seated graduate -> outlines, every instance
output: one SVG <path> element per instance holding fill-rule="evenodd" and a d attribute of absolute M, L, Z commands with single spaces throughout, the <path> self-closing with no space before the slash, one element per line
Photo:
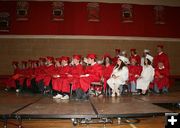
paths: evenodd
<path fill-rule="evenodd" d="M 3 81 L 3 82 L 6 86 L 5 91 L 8 91 L 10 89 L 16 89 L 16 81 L 15 83 L 16 80 L 19 76 L 20 71 L 21 71 L 19 67 L 19 62 L 18 61 L 14 61 L 13 60 L 12 65 L 14 71 L 10 78 L 6 80 Z"/>
<path fill-rule="evenodd" d="M 24 83 L 26 80 L 27 70 L 28 66 L 28 62 L 27 61 L 23 61 L 21 62 L 22 66 L 20 72 L 18 73 L 18 77 L 16 79 L 16 91 L 17 93 L 22 91 L 24 87 Z"/>
<path fill-rule="evenodd" d="M 140 75 L 142 70 L 142 66 L 139 66 L 137 63 L 137 61 L 135 57 L 131 57 L 130 63 L 131 62 L 129 66 L 128 65 L 129 73 L 129 82 L 128 80 L 129 86 L 129 90 L 132 94 L 136 94 L 137 92 L 136 86 L 136 82 Z"/>
<path fill-rule="evenodd" d="M 144 65 L 140 76 L 137 80 L 137 89 L 143 90 L 142 91 L 142 95 L 146 95 L 147 93 L 147 89 L 148 91 L 151 82 L 153 81 L 154 77 L 154 68 L 152 66 L 153 57 L 149 55 L 146 55 L 146 57 Z"/>
<path fill-rule="evenodd" d="M 37 85 L 38 86 L 41 93 L 50 93 L 51 91 L 51 87 L 50 85 L 53 72 L 54 74 L 55 69 L 54 62 L 54 58 L 50 56 L 47 56 L 46 59 L 45 66 L 43 68 L 43 74 L 40 75 L 41 77 L 40 83 L 39 81 Z"/>
<path fill-rule="evenodd" d="M 131 60 L 132 56 L 134 59 L 135 57 L 137 61 L 137 65 L 140 65 L 141 63 L 141 57 L 137 54 L 137 50 L 135 48 L 131 48 L 133 49 L 130 49 L 131 54 L 129 60 Z"/>
<path fill-rule="evenodd" d="M 67 75 L 67 79 L 66 77 L 63 81 L 63 86 L 70 87 L 70 83 L 71 84 L 71 88 L 73 93 L 73 96 L 75 96 L 75 92 L 79 87 L 80 89 L 80 75 L 84 74 L 84 66 L 83 68 L 82 64 L 80 64 L 81 59 L 81 55 L 73 55 L 71 65 L 72 65 Z"/>
<path fill-rule="evenodd" d="M 87 99 L 88 97 L 88 95 L 87 94 L 90 88 L 91 82 L 99 82 L 101 80 L 102 74 L 102 66 L 96 63 L 96 55 L 94 54 L 88 54 L 87 57 L 87 62 L 89 66 L 86 66 L 85 70 L 83 75 L 80 75 L 80 88 L 77 90 L 80 90 L 75 92 L 77 93 L 76 94 L 79 98 L 80 99 Z M 80 91 L 81 89 L 83 91 Z M 80 92 L 82 93 L 80 94 L 79 92 Z"/>
<path fill-rule="evenodd" d="M 123 89 L 123 85 L 125 85 L 128 79 L 128 69 L 125 63 L 127 59 L 125 58 L 127 57 L 122 56 L 118 56 L 118 58 L 116 66 L 114 68 L 110 78 L 107 81 L 107 82 L 109 86 L 112 90 L 112 95 L 110 96 L 114 97 L 116 93 L 118 97 L 120 94 L 121 92 L 122 94 Z M 120 92 L 119 90 L 120 88 Z"/>
<path fill-rule="evenodd" d="M 155 68 L 155 72 L 154 85 L 154 89 L 155 93 L 159 93 L 163 92 L 161 93 L 166 93 L 168 92 L 169 84 L 169 71 L 164 65 L 162 62 L 159 62 L 158 65 L 159 66 Z"/>
<path fill-rule="evenodd" d="M 101 79 L 104 83 L 104 90 L 106 90 L 107 86 L 107 81 L 110 77 L 112 73 L 114 66 L 113 64 L 112 66 L 112 59 L 109 54 L 105 54 L 103 58 L 103 70 L 102 79 Z"/>
<path fill-rule="evenodd" d="M 60 60 L 56 62 L 56 66 L 58 66 L 57 70 L 56 71 L 52 77 L 53 77 L 52 82 L 52 86 L 55 91 L 56 91 L 56 95 L 54 96 L 53 97 L 53 98 L 58 99 L 67 100 L 69 99 L 70 89 L 70 85 L 68 85 L 63 83 L 65 79 L 66 80 L 67 79 L 67 75 L 69 74 L 71 67 L 69 65 L 69 57 L 65 56 L 63 56 L 59 59 Z M 59 63 L 61 60 L 61 66 Z"/>

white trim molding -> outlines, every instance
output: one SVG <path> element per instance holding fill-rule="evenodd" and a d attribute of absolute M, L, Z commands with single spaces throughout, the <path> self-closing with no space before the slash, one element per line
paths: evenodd
<path fill-rule="evenodd" d="M 98 40 L 129 40 L 150 41 L 161 41 L 168 42 L 166 41 L 170 42 L 168 41 L 175 42 L 180 42 L 180 38 L 170 38 L 154 37 L 141 37 L 125 36 L 90 36 L 86 35 L 88 36 L 82 35 L 0 35 L 0 39 L 90 39 L 95 40 L 93 39 Z"/>

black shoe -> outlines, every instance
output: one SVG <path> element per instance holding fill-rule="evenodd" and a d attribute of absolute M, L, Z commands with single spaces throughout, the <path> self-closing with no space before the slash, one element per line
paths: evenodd
<path fill-rule="evenodd" d="M 83 100 L 88 100 L 89 98 L 88 94 L 84 93 L 84 95 L 82 97 Z"/>
<path fill-rule="evenodd" d="M 74 92 L 76 92 L 76 99 L 82 99 L 82 97 L 84 93 L 82 90 L 83 89 L 78 89 Z"/>

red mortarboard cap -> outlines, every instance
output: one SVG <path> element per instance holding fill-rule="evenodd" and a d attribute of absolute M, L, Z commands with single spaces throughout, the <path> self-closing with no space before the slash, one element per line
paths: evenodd
<path fill-rule="evenodd" d="M 106 53 L 106 55 L 105 53 L 103 57 L 106 58 L 107 57 L 111 59 L 111 57 L 109 53 Z"/>
<path fill-rule="evenodd" d="M 36 60 L 32 60 L 32 63 L 38 63 L 40 61 Z"/>
<path fill-rule="evenodd" d="M 16 65 L 20 62 L 16 61 L 12 61 L 13 66 L 15 64 Z"/>
<path fill-rule="evenodd" d="M 29 61 L 27 62 L 32 64 L 34 61 L 35 60 L 27 60 Z"/>
<path fill-rule="evenodd" d="M 79 59 L 81 59 L 81 55 L 73 55 L 73 59 L 81 60 Z"/>
<path fill-rule="evenodd" d="M 22 64 L 27 64 L 27 61 L 21 61 Z"/>
<path fill-rule="evenodd" d="M 120 53 L 121 50 L 119 49 L 115 49 L 115 51 Z"/>
<path fill-rule="evenodd" d="M 58 58 L 57 58 L 54 60 L 61 62 L 62 60 L 62 58 L 60 57 Z"/>
<path fill-rule="evenodd" d="M 61 60 L 69 61 L 69 57 L 65 56 L 63 56 L 62 55 Z"/>
<path fill-rule="evenodd" d="M 162 50 L 164 47 L 163 45 L 157 45 L 158 48 L 159 46 Z"/>
<path fill-rule="evenodd" d="M 135 48 L 131 48 L 130 51 L 136 51 L 136 49 Z"/>
<path fill-rule="evenodd" d="M 46 59 L 52 61 L 54 60 L 54 58 L 50 56 L 47 56 Z"/>
<path fill-rule="evenodd" d="M 46 58 L 41 57 L 38 59 L 44 62 L 46 61 Z"/>
<path fill-rule="evenodd" d="M 87 58 L 95 59 L 96 58 L 96 54 L 89 54 L 88 53 Z"/>

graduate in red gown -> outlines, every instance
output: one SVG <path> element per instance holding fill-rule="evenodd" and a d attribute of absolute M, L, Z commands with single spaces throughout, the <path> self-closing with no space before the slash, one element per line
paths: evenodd
<path fill-rule="evenodd" d="M 154 58 L 153 62 L 154 66 L 154 68 L 158 69 L 159 68 L 158 63 L 163 63 L 164 67 L 165 67 L 165 71 L 166 69 L 168 73 L 170 73 L 170 69 L 169 58 L 167 54 L 165 54 L 163 50 L 164 46 L 162 45 L 157 45 L 157 54 Z M 164 87 L 163 90 L 163 92 L 168 92 L 168 88 L 169 88 L 170 85 L 168 85 L 168 87 Z"/>
<path fill-rule="evenodd" d="M 56 70 L 55 74 L 53 74 L 52 86 L 55 91 L 56 89 L 57 94 L 54 96 L 52 97 L 56 99 L 58 99 L 56 98 L 65 100 L 69 99 L 70 87 L 70 85 L 66 83 L 64 83 L 64 80 L 67 79 L 68 74 L 70 73 L 71 67 L 69 65 L 69 57 L 63 56 L 62 56 L 60 60 L 61 62 L 61 68 L 59 64 L 57 65 L 59 65 L 58 68 L 59 66 L 58 70 Z"/>
<path fill-rule="evenodd" d="M 14 78 L 16 82 L 16 92 L 18 92 L 22 91 L 23 87 L 24 87 L 24 83 L 26 79 L 27 71 L 27 65 L 28 67 L 27 63 L 29 62 L 25 61 L 23 61 L 21 62 L 22 66 L 21 69 L 17 75 L 15 76 L 14 77 Z"/>
<path fill-rule="evenodd" d="M 74 91 L 80 87 L 79 78 L 80 80 L 80 75 L 84 74 L 84 68 L 80 63 L 81 59 L 81 55 L 73 55 L 73 61 L 72 59 L 73 64 L 68 75 L 68 78 L 64 80 L 64 85 L 65 83 L 67 87 L 71 82 L 72 86 L 72 91 Z"/>
<path fill-rule="evenodd" d="M 52 77 L 53 73 L 54 75 L 55 70 L 54 61 L 53 63 L 54 59 L 55 58 L 48 56 L 46 58 L 46 64 L 45 62 L 46 66 L 44 68 L 44 72 L 43 81 L 44 91 L 43 89 L 44 93 L 46 93 L 50 92 L 51 89 L 50 84 Z"/>
<path fill-rule="evenodd" d="M 26 87 L 30 89 L 31 87 L 32 89 L 31 80 L 33 79 L 34 73 L 34 60 L 30 60 L 29 59 L 28 64 L 29 65 L 26 71 L 26 75 L 27 73 L 26 78 Z"/>
<path fill-rule="evenodd" d="M 31 89 L 33 93 L 39 93 L 39 90 L 37 86 L 36 79 L 41 70 L 40 69 L 40 61 L 38 60 L 34 60 L 32 63 L 33 70 L 33 74 L 31 76 L 31 81 L 30 79 L 29 83 L 26 83 L 31 85 Z"/>
<path fill-rule="evenodd" d="M 130 64 L 128 67 L 129 73 L 129 81 L 128 82 L 130 86 L 129 87 L 129 91 L 133 94 L 137 93 L 136 86 L 136 81 L 139 77 L 141 74 L 142 70 L 142 66 L 138 65 L 137 62 L 136 58 L 135 57 L 131 57 Z"/>
<path fill-rule="evenodd" d="M 46 58 L 41 57 L 40 56 L 39 61 L 37 69 L 36 67 L 34 72 L 35 78 L 35 82 L 38 84 L 41 82 L 39 81 L 43 82 L 43 79 L 45 74 L 44 70 L 46 66 L 45 67 Z"/>
<path fill-rule="evenodd" d="M 7 91 L 11 88 L 15 88 L 14 89 L 16 88 L 16 82 L 15 81 L 17 76 L 18 78 L 18 75 L 20 72 L 19 64 L 18 61 L 13 61 L 12 64 L 14 71 L 10 78 L 4 81 L 3 81 L 6 86 L 5 90 Z"/>
<path fill-rule="evenodd" d="M 84 74 L 80 76 L 80 87 L 83 91 L 83 92 L 87 93 L 90 87 L 91 82 L 99 82 L 101 80 L 102 74 L 102 66 L 96 63 L 96 55 L 94 54 L 88 54 L 87 57 L 87 61 L 89 65 L 89 66 L 86 67 Z"/>
<path fill-rule="evenodd" d="M 153 62 L 154 60 L 154 67 L 157 68 L 158 67 L 158 63 L 161 62 L 164 64 L 165 68 L 168 68 L 166 69 L 170 70 L 169 57 L 168 59 L 167 53 L 166 55 L 163 51 L 164 46 L 162 45 L 157 45 L 157 53 L 159 53 L 155 56 Z"/>
<path fill-rule="evenodd" d="M 159 61 L 158 66 L 159 67 L 155 68 L 155 72 L 154 85 L 154 90 L 156 93 L 160 93 L 161 92 L 166 93 L 168 92 L 169 84 L 169 71 L 164 65 L 161 61 L 160 63 Z"/>
<path fill-rule="evenodd" d="M 131 60 L 131 58 L 135 58 L 137 61 L 137 65 L 140 65 L 141 63 L 141 58 L 137 53 L 136 49 L 132 48 L 133 49 L 130 49 L 131 54 L 129 60 Z"/>
<path fill-rule="evenodd" d="M 102 80 L 104 83 L 104 92 L 106 90 L 107 86 L 107 81 L 110 77 L 112 73 L 114 66 L 113 64 L 112 66 L 112 59 L 109 54 L 105 54 L 103 58 L 103 69 Z"/>
<path fill-rule="evenodd" d="M 52 77 L 52 87 L 54 94 L 52 95 L 56 95 L 52 98 L 61 98 L 62 96 L 61 94 L 61 97 L 56 96 L 62 92 L 58 91 L 60 90 L 59 87 L 59 80 L 58 80 L 60 77 L 62 65 L 61 64 L 61 56 L 60 58 L 56 58 L 55 61 L 55 71 Z"/>
<path fill-rule="evenodd" d="M 115 56 L 116 57 L 112 58 L 112 62 L 114 62 L 111 64 L 116 65 L 118 58 L 118 57 L 120 54 L 121 50 L 119 49 L 115 49 Z"/>

